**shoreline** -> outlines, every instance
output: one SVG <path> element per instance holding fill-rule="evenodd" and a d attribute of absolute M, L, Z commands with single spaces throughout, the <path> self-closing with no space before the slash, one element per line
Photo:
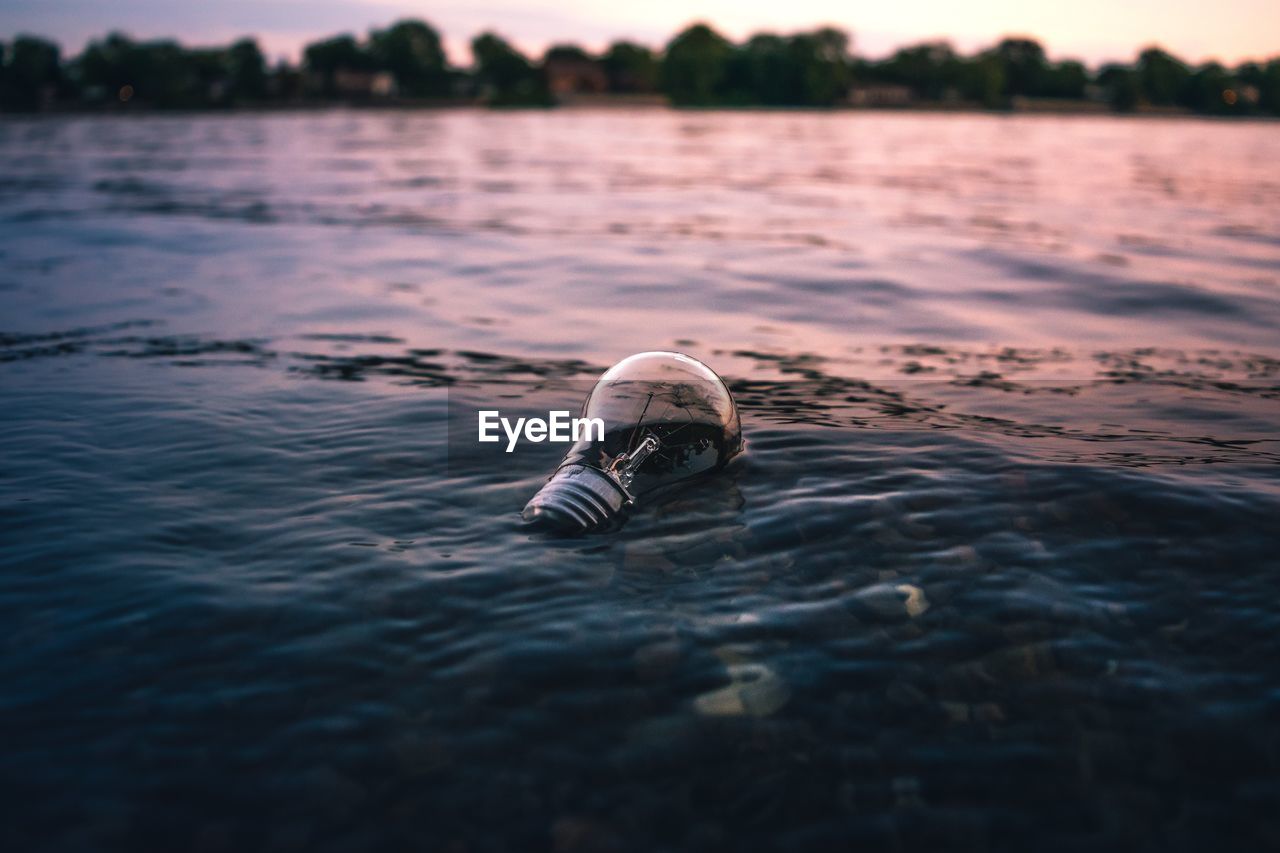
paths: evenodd
<path fill-rule="evenodd" d="M 676 106 L 661 98 L 592 98 L 577 98 L 546 106 L 493 106 L 477 101 L 301 101 L 231 105 L 224 107 L 157 108 L 139 104 L 89 107 L 80 105 L 58 106 L 38 111 L 0 112 L 0 120 L 75 116 L 136 117 L 326 112 L 330 111 L 447 112 L 469 110 L 492 112 L 536 112 L 637 111 L 660 110 L 683 113 L 803 113 L 826 114 L 958 114 L 1003 117 L 1043 116 L 1157 120 L 1188 119 L 1233 122 L 1278 122 L 1280 116 L 1258 115 L 1217 115 L 1176 108 L 1141 108 L 1130 111 L 1116 111 L 1095 102 L 1035 104 L 996 109 L 968 103 L 927 103 L 896 105 L 841 105 L 826 107 L 770 105 L 716 105 Z"/>

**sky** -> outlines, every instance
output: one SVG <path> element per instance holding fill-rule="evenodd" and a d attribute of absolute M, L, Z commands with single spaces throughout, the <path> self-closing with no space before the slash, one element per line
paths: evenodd
<path fill-rule="evenodd" d="M 495 30 L 529 53 L 539 53 L 551 43 L 571 41 L 595 50 L 620 37 L 660 46 L 683 26 L 699 19 L 737 40 L 760 30 L 788 32 L 831 23 L 853 33 L 855 52 L 872 58 L 887 55 L 898 46 L 944 37 L 965 52 L 984 47 L 1007 35 L 1028 35 L 1040 40 L 1053 58 L 1080 58 L 1091 64 L 1134 58 L 1139 48 L 1156 43 L 1192 62 L 1214 59 L 1227 63 L 1280 55 L 1280 0 L 941 0 L 786 0 L 645 0 L 637 4 L 597 0 L 295 0 L 113 0 L 0 0 L 0 39 L 26 32 L 54 39 L 69 53 L 77 53 L 88 40 L 114 29 L 142 38 L 172 36 L 187 44 L 221 44 L 243 35 L 255 35 L 269 56 L 296 59 L 304 43 L 339 32 L 361 33 L 404 17 L 424 18 L 441 31 L 453 61 L 467 63 L 469 39 L 485 29 Z"/>

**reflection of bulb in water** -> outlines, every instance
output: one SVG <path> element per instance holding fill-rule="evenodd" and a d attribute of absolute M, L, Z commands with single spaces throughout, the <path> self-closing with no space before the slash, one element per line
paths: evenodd
<path fill-rule="evenodd" d="M 592 432 L 573 445 L 554 474 L 526 506 L 522 517 L 528 522 L 568 532 L 594 530 L 617 518 L 620 510 L 656 491 L 721 468 L 743 448 L 739 416 L 733 398 L 721 379 L 709 367 L 686 355 L 669 352 L 647 352 L 631 356 L 612 367 L 598 381 L 583 404 L 582 417 L 604 420 L 603 440 Z"/>

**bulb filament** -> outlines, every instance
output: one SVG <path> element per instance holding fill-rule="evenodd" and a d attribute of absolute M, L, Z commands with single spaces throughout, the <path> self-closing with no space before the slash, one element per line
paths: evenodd
<path fill-rule="evenodd" d="M 630 492 L 630 487 L 640 467 L 646 459 L 660 447 L 660 441 L 650 432 L 639 443 L 632 451 L 620 455 L 614 459 L 608 470 L 609 475 L 619 484 L 627 495 L 629 499 L 633 499 Z"/>

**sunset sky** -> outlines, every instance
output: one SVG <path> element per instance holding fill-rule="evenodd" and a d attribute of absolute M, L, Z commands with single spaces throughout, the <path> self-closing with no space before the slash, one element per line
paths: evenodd
<path fill-rule="evenodd" d="M 899 0 L 895 2 L 859 2 L 852 0 L 790 0 L 786 3 L 733 0 L 651 0 L 633 4 L 580 0 L 446 0 L 431 2 L 384 0 L 219 0 L 185 3 L 173 0 L 0 0 L 0 38 L 27 32 L 51 37 L 74 53 L 90 38 L 116 28 L 140 38 L 172 36 L 191 44 L 222 42 L 244 34 L 256 35 L 269 55 L 295 57 L 303 43 L 324 35 L 345 31 L 361 32 L 404 16 L 423 17 L 442 31 L 455 62 L 468 60 L 467 40 L 484 29 L 495 29 L 527 51 L 538 52 L 554 41 L 574 41 L 593 49 L 621 36 L 659 46 L 684 24 L 705 19 L 734 39 L 764 29 L 786 32 L 829 22 L 853 32 L 856 52 L 871 56 L 885 55 L 896 47 L 925 39 L 948 38 L 963 51 L 985 46 L 1007 33 L 1039 37 L 1054 57 L 1074 56 L 1090 62 L 1131 59 L 1138 48 L 1155 42 L 1192 61 L 1215 59 L 1228 63 L 1280 54 L 1280 0 L 1124 0 L 1077 0 L 1046 2 L 1023 0 Z"/>

